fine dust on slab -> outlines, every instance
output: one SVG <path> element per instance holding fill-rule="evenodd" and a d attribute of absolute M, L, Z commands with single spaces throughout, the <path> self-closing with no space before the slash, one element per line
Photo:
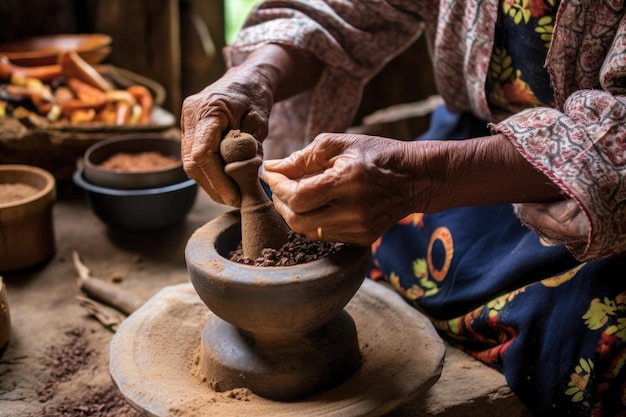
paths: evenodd
<path fill-rule="evenodd" d="M 363 361 L 362 367 L 345 381 L 334 387 L 294 402 L 277 402 L 262 398 L 244 388 L 221 392 L 212 389 L 211 384 L 219 375 L 206 376 L 199 373 L 199 345 L 202 328 L 212 313 L 201 303 L 190 285 L 176 286 L 164 290 L 135 313 L 118 331 L 111 346 L 116 368 L 111 374 L 128 400 L 151 408 L 152 414 L 161 417 L 207 415 L 217 417 L 237 415 L 278 417 L 283 416 L 325 416 L 358 417 L 384 414 L 417 397 L 436 382 L 440 375 L 444 353 L 443 343 L 428 321 L 390 290 L 367 280 L 362 288 L 348 305 L 347 310 L 356 322 Z M 135 352 L 141 352 L 141 357 L 133 357 Z"/>

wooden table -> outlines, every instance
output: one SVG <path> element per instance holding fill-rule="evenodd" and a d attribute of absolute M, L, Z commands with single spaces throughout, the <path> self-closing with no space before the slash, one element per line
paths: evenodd
<path fill-rule="evenodd" d="M 53 212 L 57 244 L 57 254 L 44 266 L 32 271 L 5 277 L 12 321 L 12 338 L 0 361 L 0 417 L 52 417 L 61 415 L 135 417 L 139 415 L 125 403 L 112 383 L 108 367 L 108 348 L 113 332 L 96 320 L 76 299 L 81 293 L 77 285 L 77 275 L 71 255 L 75 250 L 94 276 L 104 279 L 120 278 L 119 286 L 147 300 L 165 286 L 189 282 L 183 252 L 188 239 L 197 228 L 231 208 L 215 204 L 203 192 L 199 192 L 197 202 L 183 225 L 173 230 L 149 235 L 130 235 L 112 232 L 93 215 L 80 191 L 70 186 L 62 186 Z M 489 409 L 489 416 L 520 417 L 529 415 L 507 387 L 502 375 L 454 349 L 448 348 L 441 378 L 423 397 L 391 413 L 389 417 L 452 416 L 480 415 Z"/>

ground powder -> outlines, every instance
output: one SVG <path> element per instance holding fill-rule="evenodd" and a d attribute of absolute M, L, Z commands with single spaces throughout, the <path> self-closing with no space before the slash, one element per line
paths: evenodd
<path fill-rule="evenodd" d="M 91 390 L 90 386 L 85 386 L 83 393 L 71 398 L 67 398 L 60 404 L 49 405 L 48 401 L 58 394 L 56 389 L 60 383 L 70 381 L 80 371 L 88 367 L 94 358 L 95 352 L 85 335 L 85 328 L 71 328 L 64 333 L 65 340 L 61 343 L 48 346 L 43 364 L 48 371 L 47 376 L 41 381 L 37 391 L 38 401 L 43 404 L 40 412 L 29 414 L 25 417 L 140 417 L 144 415 L 133 409 L 127 402 L 117 388 L 112 385 L 110 387 L 98 390 Z"/>
<path fill-rule="evenodd" d="M 4 204 L 21 200 L 35 194 L 40 190 L 28 184 L 22 183 L 0 183 L 0 204 Z"/>
<path fill-rule="evenodd" d="M 278 266 L 291 266 L 310 262 L 331 255 L 339 250 L 343 243 L 338 243 L 308 240 L 304 235 L 291 231 L 287 235 L 287 241 L 280 249 L 267 248 L 263 249 L 262 255 L 256 259 L 249 258 L 244 256 L 241 244 L 233 251 L 228 255 L 231 261 L 248 265 L 265 267 Z"/>
<path fill-rule="evenodd" d="M 98 165 L 104 168 L 112 170 L 128 172 L 145 172 L 165 169 L 176 166 L 180 164 L 180 159 L 171 156 L 167 156 L 155 151 L 147 151 L 136 153 L 127 153 L 123 152 L 117 153 L 108 158 Z"/>

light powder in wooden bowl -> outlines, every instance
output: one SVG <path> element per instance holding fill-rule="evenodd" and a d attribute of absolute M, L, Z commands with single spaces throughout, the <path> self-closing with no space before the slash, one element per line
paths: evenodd
<path fill-rule="evenodd" d="M 26 198 L 37 193 L 39 190 L 31 185 L 23 183 L 0 183 L 0 204 L 5 204 L 18 201 Z"/>

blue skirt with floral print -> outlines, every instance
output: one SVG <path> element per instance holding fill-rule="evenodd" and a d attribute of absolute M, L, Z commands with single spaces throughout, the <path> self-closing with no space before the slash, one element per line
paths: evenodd
<path fill-rule="evenodd" d="M 416 213 L 405 218 L 380 238 L 372 247 L 373 257 L 370 278 L 387 280 L 402 296 L 428 314 L 443 337 L 477 359 L 501 371 L 513 391 L 538 416 L 570 415 L 575 416 L 626 416 L 626 258 L 581 263 L 576 261 L 563 246 L 548 246 L 533 232 L 521 225 L 509 204 L 477 207 L 462 207 L 431 215 Z M 419 140 L 442 139 L 456 140 L 487 135 L 486 124 L 466 114 L 456 115 L 441 107 L 434 113 L 430 129 Z"/>

